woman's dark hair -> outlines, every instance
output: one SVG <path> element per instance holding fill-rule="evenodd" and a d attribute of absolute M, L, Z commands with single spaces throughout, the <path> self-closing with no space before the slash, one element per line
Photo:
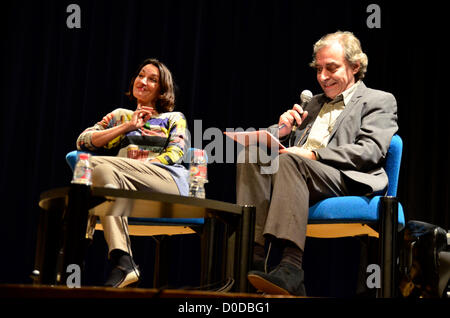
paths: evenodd
<path fill-rule="evenodd" d="M 174 85 L 171 72 L 169 70 L 164 64 L 156 59 L 152 58 L 147 58 L 149 59 L 144 60 L 137 70 L 132 79 L 130 83 L 128 92 L 125 93 L 130 99 L 132 101 L 136 101 L 136 99 L 133 95 L 133 90 L 134 82 L 136 78 L 144 66 L 151 64 L 158 68 L 160 75 L 159 79 L 160 89 L 160 97 L 157 99 L 155 107 L 158 112 L 161 113 L 173 111 L 175 104 L 175 100 Z"/>

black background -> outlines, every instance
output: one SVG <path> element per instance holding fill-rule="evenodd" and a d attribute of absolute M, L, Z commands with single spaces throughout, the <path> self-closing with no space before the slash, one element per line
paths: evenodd
<path fill-rule="evenodd" d="M 41 192 L 69 184 L 71 172 L 64 159 L 67 152 L 75 149 L 76 138 L 84 128 L 91 126 L 116 107 L 134 108 L 124 94 L 132 75 L 142 60 L 148 57 L 156 57 L 165 63 L 173 73 L 177 88 L 176 110 L 183 112 L 191 129 L 195 119 L 202 119 L 202 128 L 216 127 L 223 131 L 227 128 L 261 128 L 277 122 L 279 115 L 298 101 L 301 90 L 310 89 L 315 94 L 320 92 L 314 72 L 309 66 L 313 43 L 323 35 L 338 30 L 351 30 L 360 39 L 370 61 L 365 81 L 367 86 L 391 92 L 398 99 L 399 135 L 403 138 L 404 146 L 398 196 L 405 210 L 407 220 L 422 220 L 450 229 L 449 196 L 448 67 L 447 44 L 448 18 L 442 1 L 410 2 L 376 1 L 381 9 L 381 28 L 368 29 L 366 8 L 372 1 L 227 0 L 72 1 L 9 1 L 2 4 L 1 121 L 0 193 L 2 199 L 0 277 L 1 283 L 30 283 L 29 275 L 33 266 L 38 214 L 38 199 Z M 207 186 L 208 198 L 235 202 L 235 165 L 230 163 L 212 163 L 208 168 L 210 182 Z M 66 8 L 72 2 L 81 7 L 81 29 L 68 29 Z"/>

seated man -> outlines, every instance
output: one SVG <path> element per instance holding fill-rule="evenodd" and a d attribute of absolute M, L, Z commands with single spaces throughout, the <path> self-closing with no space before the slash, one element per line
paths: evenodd
<path fill-rule="evenodd" d="M 396 101 L 392 94 L 366 87 L 362 81 L 367 70 L 368 58 L 362 51 L 360 41 L 350 32 L 337 32 L 322 37 L 314 46 L 312 67 L 317 70 L 317 79 L 324 93 L 314 96 L 304 109 L 297 104 L 280 116 L 278 124 L 275 128 L 279 132 L 280 140 L 290 146 L 280 151 L 278 169 L 268 174 L 264 173 L 261 162 L 237 164 L 237 204 L 256 205 L 256 222 L 253 266 L 255 270 L 249 272 L 248 278 L 255 288 L 266 293 L 306 295 L 302 262 L 308 219 L 309 206 L 328 197 L 351 195 L 369 195 L 386 191 L 388 180 L 383 164 L 392 137 L 398 129 Z M 281 255 L 280 260 L 274 264 L 273 255 L 275 250 Z M 294 123 L 299 126 L 295 133 L 291 133 Z M 267 256 L 264 247 L 267 239 L 268 243 Z"/>

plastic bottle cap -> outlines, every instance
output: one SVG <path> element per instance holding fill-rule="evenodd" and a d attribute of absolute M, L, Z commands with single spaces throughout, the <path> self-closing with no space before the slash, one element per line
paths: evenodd
<path fill-rule="evenodd" d="M 204 150 L 200 149 L 196 149 L 194 152 L 194 155 L 197 156 L 204 156 Z"/>
<path fill-rule="evenodd" d="M 88 160 L 89 158 L 89 154 L 85 153 L 81 153 L 79 156 L 79 159 L 82 160 Z"/>

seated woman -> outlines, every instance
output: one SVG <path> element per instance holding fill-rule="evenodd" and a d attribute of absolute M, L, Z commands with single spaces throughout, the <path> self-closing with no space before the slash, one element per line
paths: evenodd
<path fill-rule="evenodd" d="M 116 150 L 117 156 L 95 156 L 90 159 L 93 167 L 92 178 L 93 186 L 145 191 L 150 191 L 184 195 L 188 195 L 187 170 L 180 164 L 184 153 L 186 138 L 186 120 L 182 113 L 173 111 L 175 104 L 174 86 L 171 73 L 164 64 L 155 59 L 147 59 L 141 64 L 132 80 L 127 94 L 137 105 L 135 111 L 119 108 L 106 115 L 103 119 L 93 126 L 83 131 L 77 141 L 77 150 L 93 152 L 100 151 L 105 149 Z M 123 287 L 139 281 L 139 271 L 134 264 L 131 251 L 128 230 L 128 222 L 126 217 L 105 216 L 100 218 L 104 230 L 104 234 L 109 250 L 109 257 L 113 268 L 104 286 Z"/>

